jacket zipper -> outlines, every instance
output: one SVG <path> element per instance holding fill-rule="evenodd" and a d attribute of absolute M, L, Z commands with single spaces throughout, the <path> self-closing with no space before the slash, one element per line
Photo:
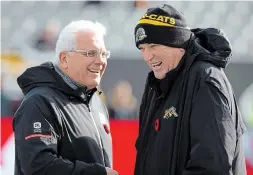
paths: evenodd
<path fill-rule="evenodd" d="M 105 167 L 105 162 L 103 148 L 101 138 L 101 136 L 98 129 L 97 125 L 95 121 L 92 113 L 91 110 L 90 106 L 87 104 L 88 109 L 93 123 L 95 127 L 97 134 L 99 138 L 99 145 L 101 149 L 102 154 L 103 164 Z"/>
<path fill-rule="evenodd" d="M 155 92 L 158 97 L 156 97 L 154 106 L 151 112 L 150 113 L 152 117 L 153 115 L 156 111 L 156 110 L 160 104 L 162 102 L 158 103 L 158 102 L 162 97 L 163 99 L 163 95 L 158 96 L 158 94 L 156 90 Z M 145 173 L 146 169 L 146 161 L 148 149 L 148 141 L 147 141 L 144 148 L 144 159 L 142 163 L 143 171 L 144 169 L 144 175 L 146 172 Z M 149 124 L 148 126 L 150 126 Z"/>

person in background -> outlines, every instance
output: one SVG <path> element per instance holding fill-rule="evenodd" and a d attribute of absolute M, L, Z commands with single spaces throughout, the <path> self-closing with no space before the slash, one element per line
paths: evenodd
<path fill-rule="evenodd" d="M 130 83 L 128 81 L 122 80 L 116 83 L 112 93 L 112 97 L 110 99 L 110 106 L 108 110 L 109 110 L 109 116 L 114 119 L 137 119 L 138 115 L 137 108 L 137 100 L 132 91 L 132 87 Z"/>
<path fill-rule="evenodd" d="M 4 88 L 6 87 L 4 87 L 4 83 L 5 73 L 3 72 L 1 72 L 1 77 L 0 84 L 1 82 L 0 86 L 1 90 L 0 92 L 1 96 L 1 117 L 8 117 L 12 116 L 11 108 L 11 104 L 10 101 L 6 95 Z"/>
<path fill-rule="evenodd" d="M 37 39 L 37 36 L 33 44 L 35 45 L 33 47 L 37 50 L 42 52 L 53 51 L 55 48 L 56 43 L 58 35 L 59 29 L 60 29 L 60 25 L 57 21 L 51 20 L 46 25 L 42 32 L 39 35 Z"/>

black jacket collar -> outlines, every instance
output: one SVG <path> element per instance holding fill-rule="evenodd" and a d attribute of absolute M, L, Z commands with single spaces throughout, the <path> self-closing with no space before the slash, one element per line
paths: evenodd
<path fill-rule="evenodd" d="M 44 86 L 53 88 L 62 91 L 62 92 L 70 97 L 75 97 L 85 102 L 89 102 L 92 96 L 97 90 L 97 88 L 95 88 L 88 90 L 86 86 L 81 86 L 76 89 L 71 88 L 55 70 L 52 62 L 46 62 L 42 64 L 41 65 L 29 68 L 22 74 L 18 77 L 17 81 L 25 96 L 31 89 L 32 89 L 36 87 Z"/>

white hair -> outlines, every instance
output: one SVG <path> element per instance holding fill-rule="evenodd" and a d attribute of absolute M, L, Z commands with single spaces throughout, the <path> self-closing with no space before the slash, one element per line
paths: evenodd
<path fill-rule="evenodd" d="M 75 49 L 76 49 L 76 33 L 81 31 L 84 32 L 92 32 L 99 36 L 103 38 L 106 34 L 106 30 L 105 26 L 98 22 L 94 22 L 87 20 L 79 20 L 77 21 L 73 21 L 63 28 L 59 35 L 56 45 L 55 51 L 56 53 L 56 63 L 60 62 L 59 61 L 59 56 L 62 51 L 69 51 Z"/>

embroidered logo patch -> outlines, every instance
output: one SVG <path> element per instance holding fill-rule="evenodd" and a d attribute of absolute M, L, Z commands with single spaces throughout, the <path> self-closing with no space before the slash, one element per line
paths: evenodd
<path fill-rule="evenodd" d="M 171 117 L 178 117 L 178 115 L 176 111 L 176 108 L 172 106 L 173 107 L 171 107 L 165 111 L 163 118 L 166 119 L 170 118 Z"/>
<path fill-rule="evenodd" d="M 135 37 L 136 41 L 137 42 L 138 42 L 142 40 L 148 36 L 145 34 L 145 30 L 142 28 L 138 28 L 136 32 L 136 39 Z"/>

